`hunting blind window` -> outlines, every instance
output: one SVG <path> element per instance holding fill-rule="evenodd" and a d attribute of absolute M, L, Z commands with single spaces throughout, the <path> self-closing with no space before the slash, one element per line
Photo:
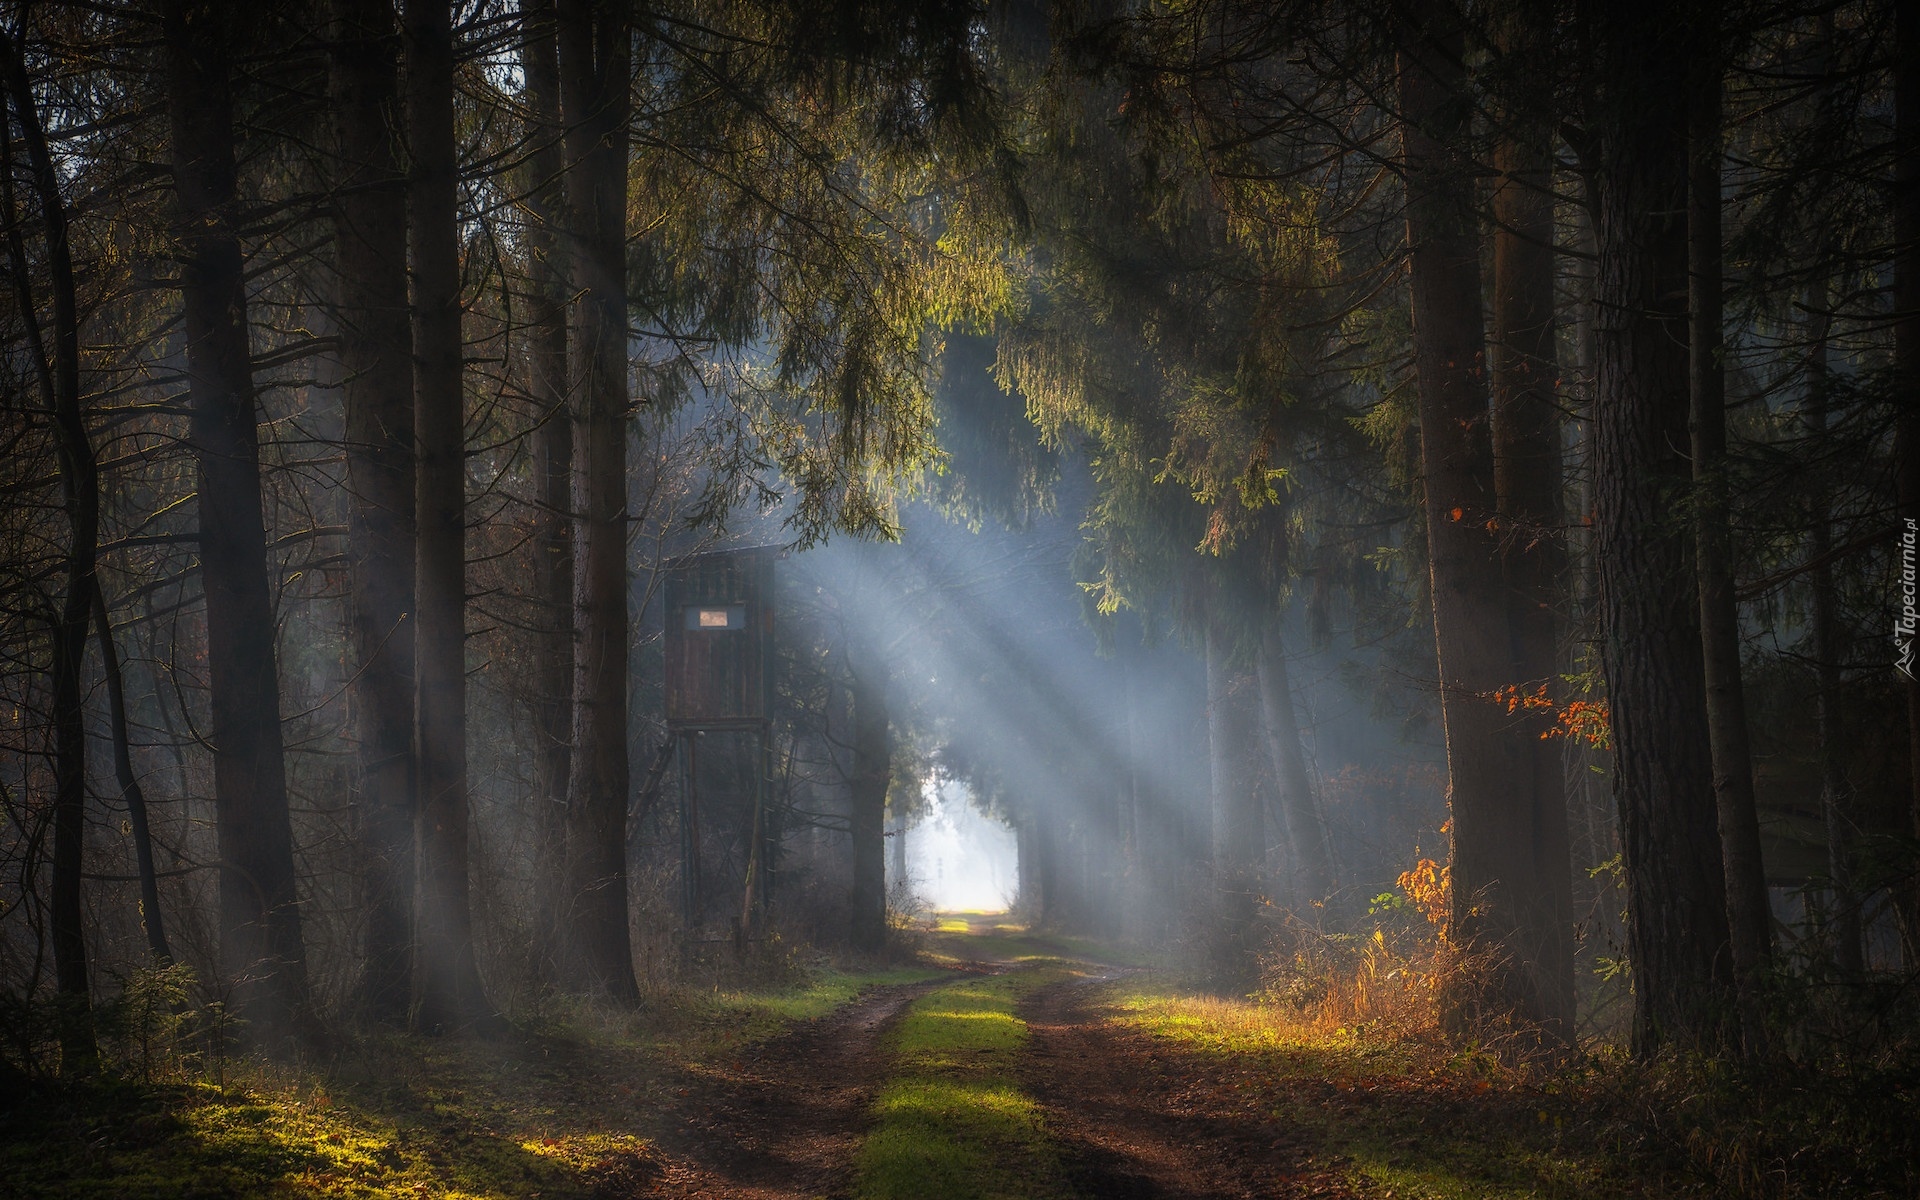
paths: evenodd
<path fill-rule="evenodd" d="M 723 607 L 691 607 L 686 610 L 686 628 L 690 630 L 710 631 L 739 630 L 745 627 L 745 605 L 734 605 Z"/>
<path fill-rule="evenodd" d="M 769 672 L 773 635 L 773 568 L 779 549 L 758 547 L 688 556 L 668 564 L 665 601 L 666 715 L 670 727 L 687 730 L 761 725 L 769 715 Z"/>

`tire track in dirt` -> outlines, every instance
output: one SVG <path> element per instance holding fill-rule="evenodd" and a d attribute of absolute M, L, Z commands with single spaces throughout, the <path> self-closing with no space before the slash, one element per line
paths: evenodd
<path fill-rule="evenodd" d="M 1019 1011 L 1031 1031 L 1024 1085 L 1044 1108 L 1048 1132 L 1060 1150 L 1075 1191 L 1102 1200 L 1237 1200 L 1274 1197 L 1356 1198 L 1339 1166 L 1323 1155 L 1197 1057 L 1181 1053 L 1146 1035 L 1107 1022 L 1101 985 L 1122 975 L 1116 970 L 1104 976 L 1049 985 L 1032 992 Z"/>
<path fill-rule="evenodd" d="M 883 1047 L 884 1035 L 913 1000 L 953 980 L 946 977 L 915 984 L 873 988 L 833 1013 L 801 1024 L 726 1061 L 688 1067 L 670 1082 L 670 1104 L 655 1144 L 659 1173 L 645 1190 L 602 1189 L 607 1195 L 716 1200 L 806 1200 L 851 1194 L 854 1161 L 871 1118 L 872 1102 L 892 1063 Z"/>

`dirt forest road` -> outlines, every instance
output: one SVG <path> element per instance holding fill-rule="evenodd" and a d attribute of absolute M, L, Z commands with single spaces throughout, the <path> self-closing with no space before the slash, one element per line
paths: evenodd
<path fill-rule="evenodd" d="M 1265 1106 L 1142 1035 L 1105 1021 L 1096 979 L 1059 982 L 1034 992 L 1022 1010 L 1032 1037 L 1026 1083 L 1043 1105 L 1050 1134 L 1060 1147 L 1076 1193 L 1105 1200 L 1239 1200 L 1244 1197 L 1355 1197 L 1343 1180 L 1344 1174 L 1317 1160 L 1311 1146 L 1264 1111 Z"/>
<path fill-rule="evenodd" d="M 1083 964 L 1069 978 L 1034 988 L 1017 1005 L 1028 1032 L 1018 1069 L 1020 1085 L 1037 1103 L 1042 1136 L 1062 1170 L 1032 1186 L 1036 1197 L 1078 1196 L 1111 1200 L 1237 1200 L 1244 1197 L 1343 1197 L 1355 1195 L 1255 1104 L 1241 1100 L 1190 1062 L 1105 1019 L 1103 985 L 1126 971 Z M 956 980 L 1024 969 L 1016 963 L 977 961 L 961 965 L 950 979 L 875 989 L 827 1017 L 808 1022 L 729 1061 L 686 1072 L 675 1084 L 665 1127 L 657 1143 L 662 1171 L 635 1195 L 737 1200 L 801 1200 L 876 1195 L 857 1175 L 861 1145 L 873 1126 L 875 1100 L 894 1063 L 888 1035 L 914 1001 Z M 970 1192 L 929 1183 L 924 1200 L 953 1195 L 1008 1196 L 1004 1179 L 990 1191 Z"/>
<path fill-rule="evenodd" d="M 937 979 L 923 984 L 875 988 L 828 1016 L 808 1022 L 729 1061 L 688 1070 L 678 1079 L 668 1126 L 660 1139 L 665 1168 L 645 1196 L 753 1200 L 809 1200 L 852 1195 L 854 1162 L 876 1090 L 890 1065 L 883 1036 L 911 1001 L 943 983 Z"/>

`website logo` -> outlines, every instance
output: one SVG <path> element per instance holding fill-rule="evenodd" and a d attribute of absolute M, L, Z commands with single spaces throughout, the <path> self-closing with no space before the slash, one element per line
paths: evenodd
<path fill-rule="evenodd" d="M 1894 667 L 1910 680 L 1914 680 L 1915 641 L 1916 627 L 1920 625 L 1920 610 L 1916 606 L 1916 543 L 1920 538 L 1920 520 L 1906 518 L 1901 535 L 1901 609 L 1894 626 L 1894 640 L 1898 656 Z"/>

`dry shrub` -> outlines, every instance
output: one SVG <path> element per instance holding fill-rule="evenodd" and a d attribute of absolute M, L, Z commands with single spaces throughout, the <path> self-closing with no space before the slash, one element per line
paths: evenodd
<path fill-rule="evenodd" d="M 1442 939 L 1388 923 L 1348 932 L 1329 931 L 1287 912 L 1275 921 L 1264 960 L 1259 998 L 1265 1002 L 1292 1012 L 1304 1027 L 1316 1033 L 1363 1032 L 1387 1038 L 1432 1039 L 1441 1031 L 1441 998 L 1448 980 L 1461 968 L 1457 949 Z"/>
<path fill-rule="evenodd" d="M 1280 911 L 1271 919 L 1259 996 L 1268 1002 L 1292 1010 L 1307 1029 L 1320 1033 L 1363 1032 L 1391 1039 L 1438 1039 L 1453 1023 L 1445 999 L 1459 994 L 1466 975 L 1483 966 L 1449 937 L 1451 870 L 1424 857 L 1396 878 L 1398 891 L 1375 895 L 1364 919 L 1345 929 L 1333 929 L 1289 911 Z"/>
<path fill-rule="evenodd" d="M 1443 1040 L 1513 1062 L 1533 1058 L 1551 1043 L 1513 1013 L 1502 984 L 1509 964 L 1503 953 L 1482 949 L 1455 937 L 1449 923 L 1452 906 L 1450 870 L 1424 857 L 1397 878 L 1398 891 L 1375 896 L 1365 919 L 1346 929 L 1331 929 L 1287 911 L 1270 918 L 1260 995 L 1270 1003 L 1291 1008 L 1307 1028 L 1320 1033 L 1360 1032 L 1392 1040 Z"/>

